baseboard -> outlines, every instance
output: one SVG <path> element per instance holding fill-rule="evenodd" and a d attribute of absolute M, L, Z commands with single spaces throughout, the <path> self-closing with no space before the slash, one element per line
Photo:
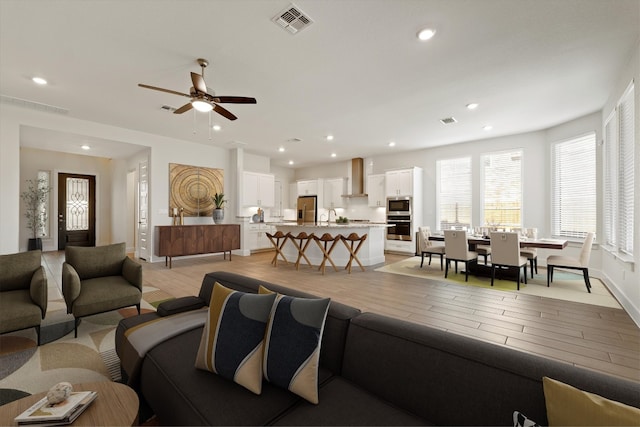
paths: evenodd
<path fill-rule="evenodd" d="M 634 306 L 633 302 L 629 299 L 626 296 L 617 286 L 613 280 L 608 276 L 600 271 L 598 270 L 599 276 L 593 275 L 603 281 L 609 290 L 622 306 L 627 313 L 632 319 L 639 328 L 640 326 L 640 310 Z"/>

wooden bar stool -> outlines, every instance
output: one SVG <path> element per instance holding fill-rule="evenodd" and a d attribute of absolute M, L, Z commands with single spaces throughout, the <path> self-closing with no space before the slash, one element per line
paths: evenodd
<path fill-rule="evenodd" d="M 287 236 L 296 247 L 298 251 L 298 256 L 296 262 L 295 261 L 296 270 L 298 270 L 301 259 L 304 258 L 309 267 L 313 267 L 310 261 L 305 254 L 307 248 L 315 236 L 312 232 L 309 236 L 306 232 L 300 232 L 296 237 L 291 233 L 287 233 Z"/>
<path fill-rule="evenodd" d="M 341 239 L 344 244 L 350 253 L 350 257 L 349 261 L 345 267 L 350 275 L 351 271 L 352 261 L 355 260 L 363 271 L 365 271 L 364 267 L 358 258 L 357 254 L 367 237 L 367 234 L 358 237 L 357 233 L 352 233 L 346 237 L 342 236 Z M 357 241 L 358 243 L 354 251 L 354 245 Z"/>
<path fill-rule="evenodd" d="M 327 260 L 330 262 L 336 272 L 338 271 L 336 266 L 331 258 L 331 254 L 335 247 L 338 241 L 340 241 L 342 237 L 340 234 L 333 236 L 329 233 L 325 233 L 320 237 L 313 235 L 314 242 L 315 241 L 323 253 L 323 260 L 318 269 L 321 270 L 323 275 L 325 272 L 325 265 Z M 326 248 L 330 242 L 332 242 L 328 249 Z"/>
<path fill-rule="evenodd" d="M 289 236 L 280 231 L 276 231 L 276 233 L 272 234 L 266 232 L 266 235 L 274 247 L 276 252 L 271 262 L 275 266 L 277 266 L 278 259 L 278 255 L 280 255 L 284 261 L 284 262 L 288 264 L 288 261 L 282 251 L 282 249 Z M 279 242 L 282 238 L 282 243 Z"/>

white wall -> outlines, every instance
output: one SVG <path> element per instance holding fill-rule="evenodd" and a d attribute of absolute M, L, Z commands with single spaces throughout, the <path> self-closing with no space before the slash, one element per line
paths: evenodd
<path fill-rule="evenodd" d="M 58 206 L 58 196 L 57 177 L 59 173 L 74 173 L 88 175 L 94 175 L 96 179 L 96 245 L 103 245 L 113 242 L 111 209 L 113 196 L 112 191 L 113 185 L 118 185 L 118 178 L 112 174 L 112 163 L 110 159 L 69 154 L 22 147 L 20 151 L 20 192 L 26 190 L 26 180 L 35 179 L 39 170 L 51 172 L 51 185 L 53 189 L 50 195 L 50 213 L 49 217 L 50 237 L 43 240 L 43 251 L 57 250 L 58 246 L 57 224 Z M 20 202 L 19 225 L 19 251 L 26 251 L 30 232 L 27 228 L 24 213 L 24 204 Z"/>
<path fill-rule="evenodd" d="M 0 253 L 18 252 L 22 246 L 20 232 L 21 227 L 20 202 L 19 198 L 21 177 L 20 157 L 20 125 L 29 126 L 139 145 L 142 152 L 123 162 L 119 161 L 113 166 L 99 170 L 101 176 L 110 176 L 110 179 L 100 179 L 97 183 L 100 193 L 112 195 L 109 200 L 103 199 L 98 208 L 101 226 L 97 234 L 99 244 L 113 243 L 114 236 L 122 241 L 126 240 L 126 218 L 119 207 L 127 205 L 126 174 L 135 168 L 139 159 L 147 157 L 149 161 L 149 219 L 150 231 L 156 225 L 167 225 L 172 222 L 168 214 L 169 163 L 178 163 L 225 169 L 225 193 L 229 182 L 234 183 L 233 171 L 229 170 L 229 152 L 222 148 L 179 140 L 72 118 L 66 116 L 1 104 L 0 109 L 0 164 L 2 168 L 0 175 L 0 192 L 2 203 L 0 211 Z M 81 161 L 71 163 L 80 173 L 87 171 L 83 155 Z M 185 223 L 210 222 L 211 218 L 187 218 Z M 230 217 L 235 219 L 235 212 L 231 212 Z M 118 176 L 112 175 L 115 170 Z M 153 235 L 151 246 L 153 250 Z"/>
<path fill-rule="evenodd" d="M 615 108 L 619 100 L 631 81 L 635 80 L 635 167 L 634 171 L 635 177 L 634 189 L 635 193 L 634 202 L 634 255 L 631 261 L 622 260 L 610 252 L 603 250 L 601 258 L 602 264 L 602 270 L 605 280 L 616 296 L 622 303 L 626 310 L 634 319 L 636 323 L 640 325 L 640 42 L 630 54 L 630 59 L 627 65 L 621 72 L 612 90 L 603 110 L 601 127 L 604 128 L 604 122 Z"/>

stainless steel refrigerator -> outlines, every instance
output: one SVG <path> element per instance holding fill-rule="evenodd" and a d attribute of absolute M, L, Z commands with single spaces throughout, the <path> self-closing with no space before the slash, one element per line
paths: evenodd
<path fill-rule="evenodd" d="M 299 196 L 297 200 L 297 224 L 301 225 L 306 224 L 316 225 L 317 221 L 317 196 Z"/>

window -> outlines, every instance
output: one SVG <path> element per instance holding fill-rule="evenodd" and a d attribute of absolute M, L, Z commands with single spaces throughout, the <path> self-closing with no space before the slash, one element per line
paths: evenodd
<path fill-rule="evenodd" d="M 451 229 L 451 226 L 458 230 L 464 227 L 471 228 L 472 198 L 471 157 L 464 157 L 437 161 L 436 177 L 437 183 L 437 221 L 440 230 Z"/>
<path fill-rule="evenodd" d="M 522 150 L 514 150 L 505 152 L 489 153 L 481 156 L 482 202 L 482 221 L 486 226 L 495 227 L 521 227 L 522 221 L 521 209 L 522 205 Z"/>
<path fill-rule="evenodd" d="M 634 136 L 635 129 L 634 116 L 635 112 L 634 97 L 634 83 L 632 82 L 623 95 L 614 111 L 605 123 L 604 138 L 604 207 L 603 211 L 604 219 L 604 238 L 605 244 L 620 252 L 633 256 L 634 220 Z"/>
<path fill-rule="evenodd" d="M 37 182 L 38 188 L 46 193 L 43 201 L 39 204 L 38 213 L 42 221 L 38 231 L 37 235 L 43 238 L 47 238 L 50 237 L 49 215 L 50 209 L 50 171 L 38 171 L 37 176 Z"/>
<path fill-rule="evenodd" d="M 590 134 L 553 144 L 552 149 L 551 173 L 552 193 L 552 234 L 557 237 L 572 238 L 584 238 L 587 232 L 595 232 L 597 219 L 596 194 L 596 142 L 595 132 Z"/>

